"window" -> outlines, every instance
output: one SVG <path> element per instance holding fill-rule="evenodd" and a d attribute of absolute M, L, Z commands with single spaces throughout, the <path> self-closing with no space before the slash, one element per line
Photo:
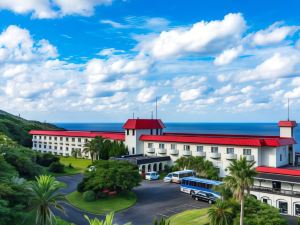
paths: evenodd
<path fill-rule="evenodd" d="M 54 137 L 54 140 L 57 140 L 57 137 Z"/>
<path fill-rule="evenodd" d="M 46 136 L 44 136 L 45 141 L 46 140 Z"/>
<path fill-rule="evenodd" d="M 134 137 L 135 133 L 135 130 L 132 130 L 132 134 Z"/>
<path fill-rule="evenodd" d="M 133 146 L 132 150 L 132 154 L 135 154 L 135 148 Z"/>
<path fill-rule="evenodd" d="M 63 141 L 63 139 L 64 138 L 60 137 L 60 141 Z"/>
<path fill-rule="evenodd" d="M 295 204 L 295 215 L 299 216 L 300 214 L 300 204 Z"/>
<path fill-rule="evenodd" d="M 190 151 L 190 145 L 184 145 L 184 150 L 189 151 Z"/>
<path fill-rule="evenodd" d="M 89 142 L 88 141 L 88 139 L 85 139 L 85 143 Z"/>
<path fill-rule="evenodd" d="M 234 148 L 227 148 L 227 154 L 234 154 Z"/>
<path fill-rule="evenodd" d="M 148 143 L 148 148 L 153 148 L 153 143 Z"/>
<path fill-rule="evenodd" d="M 211 153 L 218 153 L 218 147 L 211 147 Z"/>
<path fill-rule="evenodd" d="M 54 149 L 57 150 L 57 146 L 54 146 Z"/>
<path fill-rule="evenodd" d="M 72 138 L 72 142 L 75 142 L 75 138 Z"/>
<path fill-rule="evenodd" d="M 171 149 L 174 150 L 176 149 L 176 144 L 171 144 Z"/>
<path fill-rule="evenodd" d="M 46 144 L 45 146 L 44 144 L 44 148 L 47 148 Z"/>
<path fill-rule="evenodd" d="M 280 154 L 280 161 L 282 161 L 282 154 Z"/>
<path fill-rule="evenodd" d="M 34 144 L 34 148 L 35 147 L 38 145 Z"/>
<path fill-rule="evenodd" d="M 68 151 L 68 147 L 66 147 L 66 151 Z"/>
<path fill-rule="evenodd" d="M 287 202 L 279 201 L 278 204 L 278 206 L 280 213 L 287 214 L 288 210 L 287 211 L 288 206 Z"/>
<path fill-rule="evenodd" d="M 150 133 L 152 136 L 153 134 L 153 130 L 151 128 Z"/>
<path fill-rule="evenodd" d="M 251 149 L 243 149 L 243 155 L 251 155 Z"/>
<path fill-rule="evenodd" d="M 39 145 L 39 148 L 41 148 L 41 145 Z"/>
<path fill-rule="evenodd" d="M 51 138 L 53 137 L 49 137 L 49 140 L 53 139 Z"/>
<path fill-rule="evenodd" d="M 197 152 L 203 152 L 203 146 L 197 146 Z"/>
<path fill-rule="evenodd" d="M 68 141 L 69 140 L 67 136 L 66 141 Z"/>
<path fill-rule="evenodd" d="M 126 133 L 127 131 L 127 135 L 129 135 L 129 130 L 127 128 Z"/>
<path fill-rule="evenodd" d="M 262 199 L 263 201 L 263 203 L 268 204 L 268 199 L 264 198 Z"/>
<path fill-rule="evenodd" d="M 42 139 L 41 135 L 40 137 L 39 135 L 39 139 Z"/>
<path fill-rule="evenodd" d="M 162 143 L 159 143 L 159 149 L 164 149 L 165 147 L 166 146 Z"/>
<path fill-rule="evenodd" d="M 81 142 L 81 138 L 78 138 L 78 142 Z"/>
<path fill-rule="evenodd" d="M 282 189 L 281 188 L 281 182 L 277 181 L 272 181 L 272 185 L 273 189 L 278 190 Z"/>
<path fill-rule="evenodd" d="M 158 135 L 158 129 L 156 129 L 156 135 Z"/>
<path fill-rule="evenodd" d="M 60 150 L 63 150 L 63 147 L 60 147 Z"/>
<path fill-rule="evenodd" d="M 52 149 L 51 145 L 50 147 L 49 145 L 49 149 Z"/>

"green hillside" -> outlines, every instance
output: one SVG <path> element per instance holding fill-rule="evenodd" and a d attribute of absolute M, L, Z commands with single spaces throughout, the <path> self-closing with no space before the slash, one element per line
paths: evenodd
<path fill-rule="evenodd" d="M 37 121 L 34 121 L 26 120 L 20 117 L 16 116 L 15 116 L 4 111 L 0 110 L 0 132 L 4 134 L 20 144 L 27 147 L 31 147 L 32 143 L 31 140 L 32 136 L 27 133 L 31 130 L 34 129 L 40 130 L 41 129 L 52 130 L 56 130 L 61 129 L 54 125 L 46 123 L 42 123 Z"/>

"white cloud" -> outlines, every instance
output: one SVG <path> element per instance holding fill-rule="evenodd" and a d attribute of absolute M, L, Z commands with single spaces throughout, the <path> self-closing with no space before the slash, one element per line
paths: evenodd
<path fill-rule="evenodd" d="M 229 83 L 228 85 L 222 87 L 216 90 L 215 93 L 218 95 L 223 95 L 228 93 L 232 91 L 232 87 Z"/>
<path fill-rule="evenodd" d="M 291 75 L 295 72 L 295 66 L 299 63 L 300 59 L 299 53 L 297 54 L 283 55 L 279 53 L 275 53 L 274 55 L 264 61 L 253 69 L 246 70 L 241 72 L 238 77 L 238 81 L 242 81 L 242 82 L 246 81 L 257 80 L 269 79 L 273 79 L 286 76 Z"/>
<path fill-rule="evenodd" d="M 241 14 L 229 14 L 225 16 L 223 20 L 210 21 L 210 22 L 203 21 L 196 23 L 190 28 L 178 28 L 161 32 L 160 35 L 154 38 L 150 37 L 143 40 L 136 48 L 147 54 L 149 54 L 155 58 L 162 59 L 181 56 L 189 53 L 204 54 L 219 52 L 229 47 L 234 42 L 239 39 L 246 26 L 245 21 Z"/>
<path fill-rule="evenodd" d="M 300 86 L 300 77 L 297 77 L 293 79 L 291 83 L 293 86 Z"/>
<path fill-rule="evenodd" d="M 180 94 L 180 99 L 183 101 L 188 101 L 197 99 L 201 94 L 202 90 L 200 89 L 189 89 L 191 90 L 182 91 Z"/>
<path fill-rule="evenodd" d="M 282 24 L 278 23 L 274 23 L 273 25 L 264 30 L 261 30 L 252 35 L 252 41 L 255 46 L 256 45 L 262 46 L 267 45 L 279 43 L 286 39 L 287 37 L 292 35 L 297 31 L 298 31 L 300 27 L 298 26 L 279 26 Z"/>
<path fill-rule="evenodd" d="M 172 82 L 173 85 L 175 89 L 180 90 L 184 90 L 190 88 L 196 88 L 202 85 L 207 79 L 206 77 L 202 76 L 184 76 L 182 77 L 175 77 Z"/>
<path fill-rule="evenodd" d="M 287 92 L 284 96 L 286 98 L 300 98 L 300 87 L 297 87 L 292 90 Z"/>
<path fill-rule="evenodd" d="M 112 3 L 112 0 L 52 0 L 20 0 L 22 1 L 14 0 L 0 0 L 0 9 L 10 10 L 16 13 L 21 14 L 31 14 L 32 12 L 32 17 L 35 18 L 43 19 L 60 17 L 68 15 L 76 15 L 89 16 L 93 15 L 95 7 L 101 5 L 108 5 Z"/>
<path fill-rule="evenodd" d="M 152 101 L 156 98 L 156 88 L 154 87 L 146 87 L 148 88 L 144 88 L 138 93 L 137 97 L 137 101 L 140 102 L 144 103 Z"/>
<path fill-rule="evenodd" d="M 241 92 L 244 94 L 249 94 L 253 89 L 253 87 L 249 85 L 241 89 Z"/>
<path fill-rule="evenodd" d="M 125 28 L 128 28 L 128 26 L 111 20 L 100 20 L 100 23 L 105 24 L 111 25 L 113 28 L 123 28 L 121 29 Z"/>
<path fill-rule="evenodd" d="M 158 104 L 169 104 L 174 97 L 174 96 L 167 94 L 165 94 L 159 99 Z"/>
<path fill-rule="evenodd" d="M 224 50 L 220 55 L 215 58 L 214 63 L 214 64 L 219 66 L 228 64 L 230 63 L 236 58 L 240 55 L 243 50 L 243 48 L 242 46 L 238 46 L 233 48 Z"/>

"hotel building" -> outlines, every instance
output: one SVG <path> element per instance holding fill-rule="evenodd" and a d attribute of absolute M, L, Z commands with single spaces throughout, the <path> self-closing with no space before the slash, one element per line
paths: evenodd
<path fill-rule="evenodd" d="M 264 202 L 280 209 L 281 213 L 300 216 L 300 171 L 294 166 L 298 164 L 298 153 L 294 148 L 295 141 L 294 136 L 294 129 L 297 125 L 295 121 L 279 121 L 280 136 L 274 136 L 239 135 L 221 134 L 168 133 L 163 131 L 165 127 L 162 121 L 158 119 L 129 119 L 123 126 L 125 132 L 104 132 L 82 131 L 55 131 L 35 130 L 29 131 L 33 136 L 33 150 L 44 152 L 50 152 L 57 155 L 70 156 L 73 149 L 83 149 L 86 142 L 98 136 L 115 141 L 123 141 L 128 148 L 130 160 L 136 162 L 140 170 L 145 172 L 155 170 L 155 171 L 162 170 L 166 164 L 171 165 L 179 158 L 183 156 L 200 156 L 212 162 L 219 170 L 219 175 L 223 178 L 227 173 L 226 169 L 232 160 L 239 159 L 241 156 L 246 157 L 247 161 L 255 162 L 255 166 L 258 173 L 254 185 L 251 190 L 252 195 Z M 83 153 L 83 157 L 89 157 L 89 155 Z"/>

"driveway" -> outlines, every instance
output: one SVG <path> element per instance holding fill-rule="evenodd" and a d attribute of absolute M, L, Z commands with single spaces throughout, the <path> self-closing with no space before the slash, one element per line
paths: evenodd
<path fill-rule="evenodd" d="M 120 225 L 130 222 L 134 225 L 149 225 L 153 223 L 154 218 L 167 217 L 189 209 L 195 209 L 209 207 L 208 203 L 195 201 L 187 194 L 180 192 L 179 188 L 180 186 L 176 184 L 163 183 L 162 181 L 143 181 L 140 186 L 134 189 L 138 199 L 136 204 L 130 208 L 116 213 L 114 222 Z M 101 216 L 96 216 L 89 213 L 85 213 L 78 209 L 64 202 L 64 206 L 67 215 L 64 215 L 56 211 L 56 214 L 60 215 L 63 218 L 78 225 L 84 225 L 88 223 L 86 221 L 82 215 L 87 215 L 90 217 L 95 217 L 104 218 Z M 67 194 L 75 190 L 77 185 L 82 179 L 82 174 L 59 177 L 57 179 L 69 185 L 61 191 L 66 194 Z"/>

